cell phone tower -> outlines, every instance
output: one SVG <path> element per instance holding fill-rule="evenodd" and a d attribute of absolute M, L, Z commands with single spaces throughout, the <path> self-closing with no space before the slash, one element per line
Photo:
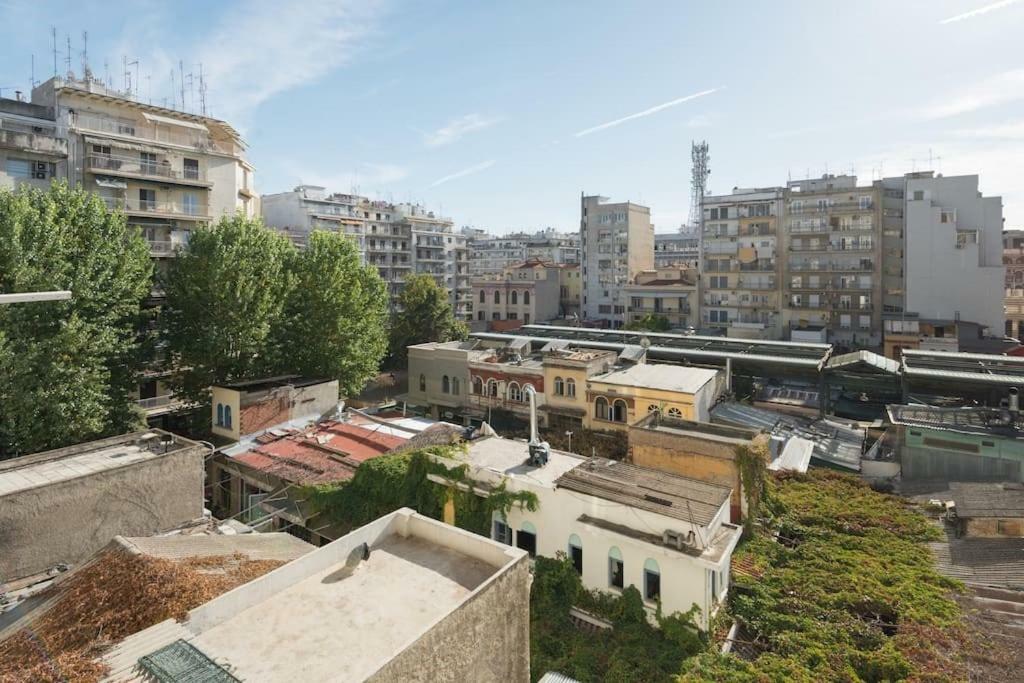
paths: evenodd
<path fill-rule="evenodd" d="M 710 174 L 709 164 L 709 147 L 707 141 L 691 142 L 691 159 L 692 163 L 691 180 L 691 194 L 689 224 L 690 229 L 701 229 L 703 218 L 703 199 L 707 190 L 707 181 Z"/>

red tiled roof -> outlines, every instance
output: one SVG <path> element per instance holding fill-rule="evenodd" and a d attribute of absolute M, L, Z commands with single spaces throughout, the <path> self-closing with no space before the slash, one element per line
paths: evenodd
<path fill-rule="evenodd" d="M 332 422 L 327 422 L 305 433 L 292 433 L 269 442 L 261 442 L 250 450 L 231 459 L 236 462 L 293 483 L 308 484 L 342 481 L 351 479 L 360 463 L 394 450 L 404 444 L 406 440 L 398 437 L 376 432 L 371 428 Z"/>

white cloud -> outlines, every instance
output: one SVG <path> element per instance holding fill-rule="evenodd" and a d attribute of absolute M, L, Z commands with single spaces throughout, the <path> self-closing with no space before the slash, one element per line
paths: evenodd
<path fill-rule="evenodd" d="M 589 128 L 580 131 L 574 134 L 576 138 L 581 137 L 613 127 L 629 121 L 648 116 L 664 110 L 692 100 L 712 94 L 723 89 L 719 87 L 706 90 L 672 100 L 624 117 Z"/>
<path fill-rule="evenodd" d="M 365 162 L 358 164 L 350 171 L 344 172 L 329 171 L 325 172 L 294 160 L 287 160 L 281 166 L 296 183 L 324 186 L 329 192 L 350 192 L 354 187 L 366 192 L 371 192 L 375 189 L 404 180 L 409 174 L 409 168 L 398 164 Z"/>
<path fill-rule="evenodd" d="M 483 171 L 490 168 L 498 162 L 493 159 L 469 167 L 457 172 L 438 179 L 431 183 L 428 187 L 435 187 L 456 179 L 457 179 Z"/>
<path fill-rule="evenodd" d="M 424 142 L 429 147 L 437 147 L 453 143 L 469 133 L 485 129 L 498 123 L 501 119 L 496 117 L 487 117 L 477 113 L 472 113 L 449 121 L 445 126 L 424 135 Z"/>
<path fill-rule="evenodd" d="M 930 119 L 946 118 L 1018 100 L 1024 99 L 1024 69 L 1016 69 L 986 77 L 974 84 L 963 89 L 963 94 L 935 103 L 919 112 L 924 117 Z"/>
<path fill-rule="evenodd" d="M 1024 141 L 1024 121 L 1019 121 L 957 130 L 953 131 L 953 135 L 963 138 L 1000 139 L 1009 140 L 1020 140 Z"/>
<path fill-rule="evenodd" d="M 943 25 L 957 22 L 973 18 L 997 10 L 1007 7 L 1014 4 L 1020 0 L 1001 0 L 975 9 L 964 13 L 941 20 L 938 23 Z"/>

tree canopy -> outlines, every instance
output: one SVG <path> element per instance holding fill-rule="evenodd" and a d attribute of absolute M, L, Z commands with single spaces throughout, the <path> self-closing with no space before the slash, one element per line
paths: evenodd
<path fill-rule="evenodd" d="M 345 234 L 319 231 L 311 234 L 308 246 L 292 262 L 293 284 L 285 300 L 283 321 L 272 333 L 277 365 L 282 369 L 299 374 L 337 379 L 341 393 L 347 395 L 358 393 L 369 379 L 374 376 L 387 349 L 388 301 L 386 287 L 374 267 L 362 264 L 356 245 Z"/>
<path fill-rule="evenodd" d="M 410 276 L 405 280 L 403 289 L 398 299 L 398 308 L 392 319 L 390 353 L 393 362 L 400 363 L 406 358 L 406 350 L 409 345 L 434 341 L 441 342 L 467 338 L 468 328 L 465 323 L 456 319 L 449 301 L 447 292 L 428 274 L 416 274 Z"/>
<path fill-rule="evenodd" d="M 0 457 L 9 457 L 58 447 L 129 430 L 140 424 L 140 415 L 131 400 L 141 366 L 138 331 L 142 320 L 142 302 L 150 290 L 152 268 L 147 245 L 134 229 L 127 226 L 123 215 L 111 213 L 97 196 L 56 182 L 49 190 L 0 191 L 0 293 L 67 289 L 73 293 L 70 300 L 0 306 Z"/>

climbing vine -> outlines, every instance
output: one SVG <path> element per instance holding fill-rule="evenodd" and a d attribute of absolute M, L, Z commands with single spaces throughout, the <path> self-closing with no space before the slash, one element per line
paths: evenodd
<path fill-rule="evenodd" d="M 762 501 L 766 490 L 765 482 L 767 470 L 768 449 L 764 440 L 758 440 L 748 446 L 742 445 L 736 447 L 736 460 L 740 475 L 743 492 L 747 505 L 747 512 L 744 518 L 744 535 L 748 537 L 753 533 L 755 523 L 759 515 Z"/>

